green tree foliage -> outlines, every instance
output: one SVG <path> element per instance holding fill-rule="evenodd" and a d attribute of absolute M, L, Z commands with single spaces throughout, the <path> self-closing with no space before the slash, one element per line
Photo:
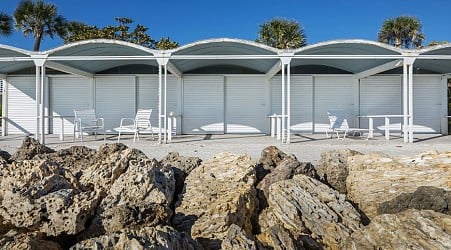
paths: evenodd
<path fill-rule="evenodd" d="M 102 28 L 96 26 L 92 26 L 79 22 L 69 22 L 67 28 L 67 34 L 63 37 L 64 43 L 69 43 L 82 40 L 93 39 L 111 39 L 124 41 L 140 45 L 151 48 L 166 49 L 170 49 L 178 47 L 178 43 L 169 40 L 169 38 L 163 38 L 158 42 L 154 40 L 147 34 L 148 28 L 140 24 L 137 24 L 132 31 L 130 26 L 135 22 L 132 19 L 124 17 L 116 17 L 115 20 L 119 23 L 115 26 L 109 25 Z"/>
<path fill-rule="evenodd" d="M 403 48 L 414 48 L 421 47 L 422 43 L 425 38 L 424 34 L 422 32 L 422 26 L 418 18 L 414 17 L 406 16 L 399 16 L 401 17 L 391 18 L 385 20 L 378 34 L 378 41 L 384 43 L 392 45 L 396 47 Z"/>
<path fill-rule="evenodd" d="M 262 24 L 258 33 L 258 37 L 256 41 L 276 48 L 283 49 L 289 49 L 298 48 L 306 45 L 306 37 L 304 33 L 304 30 L 297 21 L 276 18 Z"/>
<path fill-rule="evenodd" d="M 158 49 L 163 50 L 167 50 L 177 48 L 179 46 L 178 42 L 172 41 L 170 41 L 169 37 L 163 37 L 155 44 L 155 48 Z"/>
<path fill-rule="evenodd" d="M 11 34 L 12 34 L 13 28 L 13 21 L 12 17 L 5 13 L 1 12 L 0 13 L 0 35 L 7 36 Z"/>
<path fill-rule="evenodd" d="M 18 5 L 14 13 L 15 25 L 16 29 L 23 31 L 25 38 L 33 34 L 34 40 L 33 50 L 37 52 L 40 48 L 40 44 L 46 35 L 53 39 L 55 34 L 61 37 L 65 35 L 67 22 L 65 18 L 58 14 L 57 8 L 54 4 L 48 3 L 48 4 L 41 0 L 34 1 L 30 0 L 22 0 Z"/>

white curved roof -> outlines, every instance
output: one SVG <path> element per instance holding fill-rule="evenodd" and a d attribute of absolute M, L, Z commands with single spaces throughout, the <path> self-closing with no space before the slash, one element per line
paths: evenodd
<path fill-rule="evenodd" d="M 33 66 L 31 57 L 39 55 L 48 56 L 48 60 L 70 67 L 94 74 L 98 72 L 119 66 L 137 64 L 142 64 L 158 66 L 157 58 L 164 54 L 170 57 L 170 62 L 182 73 L 205 67 L 230 65 L 252 69 L 259 72 L 265 73 L 271 70 L 279 61 L 279 54 L 290 53 L 294 56 L 291 62 L 291 66 L 318 65 L 323 65 L 340 69 L 354 73 L 358 73 L 401 58 L 412 52 L 420 57 L 415 61 L 415 66 L 439 73 L 447 73 L 451 71 L 451 43 L 417 50 L 409 50 L 401 49 L 382 43 L 365 40 L 337 40 L 318 43 L 292 50 L 280 50 L 252 41 L 227 38 L 218 38 L 199 41 L 188 44 L 172 50 L 161 51 L 122 41 L 103 39 L 86 40 L 65 45 L 42 52 L 34 52 L 0 44 L 0 74 L 14 72 L 21 69 Z M 432 59 L 425 56 L 441 57 Z"/>

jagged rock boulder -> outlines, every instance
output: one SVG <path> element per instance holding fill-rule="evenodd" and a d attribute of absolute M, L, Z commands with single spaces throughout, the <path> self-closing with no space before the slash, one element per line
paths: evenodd
<path fill-rule="evenodd" d="M 316 164 L 316 169 L 322 181 L 323 181 L 332 187 L 340 193 L 345 194 L 347 193 L 346 184 L 346 179 L 348 175 L 348 161 L 350 157 L 357 155 L 363 155 L 360 152 L 349 149 L 338 149 L 340 150 L 323 151 L 317 165 Z"/>
<path fill-rule="evenodd" d="M 383 249 L 392 250 L 399 249 L 451 249 L 451 216 L 428 210 L 421 211 L 412 209 L 395 214 L 386 214 L 375 216 L 370 224 L 366 226 L 363 230 L 355 231 L 347 241 L 343 249 L 360 249 L 364 250 Z"/>
<path fill-rule="evenodd" d="M 256 192 L 254 186 L 256 180 L 255 173 L 255 164 L 248 155 L 238 155 L 227 153 L 216 154 L 212 159 L 203 162 L 200 166 L 194 169 L 187 177 L 185 181 L 186 185 L 186 191 L 183 195 L 183 197 L 176 205 L 176 214 L 173 219 L 173 223 L 176 228 L 180 230 L 188 233 L 202 244 L 205 249 L 219 249 L 222 241 L 226 238 L 229 227 L 234 224 L 242 228 L 248 235 L 252 235 L 252 220 L 255 216 L 257 204 Z"/>
<path fill-rule="evenodd" d="M 277 218 L 276 223 L 287 230 L 296 240 L 301 241 L 305 235 L 323 245 L 327 248 L 335 249 L 339 249 L 347 238 L 355 231 L 359 230 L 363 227 L 360 214 L 349 202 L 345 200 L 345 195 L 340 194 L 326 185 L 317 180 L 304 175 L 295 175 L 292 179 L 276 182 L 270 186 L 268 203 L 273 217 Z M 262 234 L 266 231 L 265 225 L 261 225 Z M 311 244 L 306 240 L 303 244 Z"/>
<path fill-rule="evenodd" d="M 263 209 L 267 207 L 267 203 L 269 188 L 273 183 L 284 180 L 291 179 L 295 175 L 299 174 L 303 174 L 309 176 L 313 178 L 317 177 L 315 169 L 311 163 L 301 163 L 293 156 L 286 156 L 283 160 L 279 162 L 277 166 L 270 171 L 257 185 L 257 192 L 259 200 L 259 210 Z"/>
<path fill-rule="evenodd" d="M 379 153 L 375 153 L 366 155 L 354 155 L 349 162 L 349 174 L 346 182 L 348 198 L 358 205 L 361 210 L 369 217 L 371 218 L 377 215 L 377 210 L 382 203 L 392 200 L 404 193 L 413 193 L 419 186 L 429 186 L 441 188 L 447 191 L 451 190 L 451 152 L 440 152 L 431 151 L 411 157 L 391 157 L 387 155 Z"/>
<path fill-rule="evenodd" d="M 201 164 L 202 160 L 198 157 L 188 157 L 182 156 L 176 152 L 171 152 L 163 158 L 160 162 L 161 167 L 170 167 L 174 173 L 175 183 L 176 181 L 175 192 L 176 197 L 183 192 L 185 178 L 189 175 L 190 172 Z"/>
<path fill-rule="evenodd" d="M 433 210 L 433 211 L 446 214 L 451 215 L 451 191 L 447 191 L 441 188 L 432 187 L 428 186 L 423 186 L 418 188 L 415 192 L 411 193 L 404 193 L 393 199 L 382 203 L 377 210 L 378 214 L 384 214 L 389 213 L 391 214 L 400 212 L 408 209 L 429 210 Z"/>
<path fill-rule="evenodd" d="M 285 153 L 276 147 L 274 146 L 268 146 L 262 150 L 260 158 L 256 166 L 256 171 L 257 183 L 261 180 L 277 166 L 278 166 L 280 162 L 284 159 L 289 156 Z"/>
<path fill-rule="evenodd" d="M 222 241 L 221 248 L 221 249 L 228 250 L 257 250 L 257 246 L 254 240 L 250 239 L 248 235 L 246 235 L 246 232 L 240 227 L 234 224 L 233 224 L 229 227 L 226 238 Z"/>
<path fill-rule="evenodd" d="M 14 162 L 0 169 L 1 180 L 0 187 L 0 216 L 3 217 L 3 224 L 11 225 L 18 228 L 26 228 L 30 230 L 42 232 L 48 235 L 56 236 L 62 234 L 76 234 L 83 230 L 86 222 L 93 214 L 100 200 L 100 195 L 94 191 L 83 192 L 80 188 L 77 180 L 70 171 L 61 167 L 57 164 L 44 160 L 24 160 Z"/>
<path fill-rule="evenodd" d="M 179 232 L 168 226 L 157 226 L 155 227 L 145 227 L 135 230 L 125 229 L 121 230 L 94 238 L 87 239 L 76 244 L 69 249 L 73 250 L 96 249 L 155 249 L 162 250 L 166 249 L 183 250 L 195 250 L 202 249 L 202 246 L 197 242 L 191 239 L 187 234 Z"/>
<path fill-rule="evenodd" d="M 0 150 L 0 165 L 5 164 L 7 164 L 10 158 L 11 158 L 11 154 L 10 156 L 9 152 Z"/>
<path fill-rule="evenodd" d="M 97 152 L 96 150 L 89 148 L 85 146 L 73 146 L 66 149 L 62 149 L 54 153 L 40 154 L 34 156 L 33 159 L 46 159 L 53 162 L 57 163 L 64 168 L 70 170 L 78 179 L 86 169 L 90 168 L 92 159 L 96 156 Z"/>
<path fill-rule="evenodd" d="M 21 146 L 10 158 L 9 161 L 13 161 L 30 160 L 36 155 L 41 154 L 52 153 L 56 152 L 54 150 L 41 144 L 36 140 L 34 138 L 26 136 L 24 139 Z"/>
<path fill-rule="evenodd" d="M 169 206 L 173 198 L 175 187 L 175 181 L 171 168 L 160 170 L 158 162 L 154 159 L 150 159 L 140 151 L 135 149 L 125 149 L 118 154 L 117 163 L 107 162 L 100 167 L 109 166 L 120 169 L 116 173 L 114 169 L 110 169 L 111 185 L 100 205 L 88 231 L 84 234 L 88 236 L 97 236 L 105 233 L 109 233 L 126 228 L 135 228 L 145 226 L 167 225 L 172 214 Z M 105 177 L 104 172 L 101 172 L 102 176 L 94 179 L 100 179 Z"/>
<path fill-rule="evenodd" d="M 0 236 L 0 249 L 17 250 L 23 250 L 27 249 L 32 250 L 61 250 L 63 249 L 58 243 L 48 240 L 43 233 L 38 233 L 34 232 L 30 233 L 20 233 L 15 231 L 11 231 L 6 234 Z"/>

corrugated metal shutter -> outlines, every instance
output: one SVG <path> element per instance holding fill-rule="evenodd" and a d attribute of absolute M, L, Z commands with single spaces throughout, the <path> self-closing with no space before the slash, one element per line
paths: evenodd
<path fill-rule="evenodd" d="M 313 80 L 312 76 L 307 76 L 291 75 L 291 131 L 301 133 L 311 133 L 313 130 Z M 281 114 L 281 75 L 273 78 L 271 87 L 272 91 L 271 97 L 272 108 L 271 114 Z"/>
<path fill-rule="evenodd" d="M 403 114 L 402 107 L 402 80 L 400 76 L 372 76 L 360 80 L 360 115 L 383 115 L 387 114 L 392 115 L 399 115 Z M 390 130 L 400 131 L 401 129 L 402 118 L 390 118 Z M 383 131 L 385 128 L 385 122 L 383 118 L 376 118 L 373 125 L 375 130 Z M 360 126 L 364 128 L 368 128 L 368 119 L 361 119 Z"/>
<path fill-rule="evenodd" d="M 35 81 L 35 77 L 8 77 L 7 81 L 9 82 L 8 87 L 8 134 L 34 134 L 36 131 L 36 102 L 35 98 L 36 94 Z"/>
<path fill-rule="evenodd" d="M 414 132 L 421 133 L 440 133 L 441 111 L 442 106 L 440 95 L 441 97 L 441 81 L 440 77 L 434 76 L 414 76 L 413 81 L 413 96 L 414 94 L 413 103 L 414 107 L 413 114 Z"/>
<path fill-rule="evenodd" d="M 131 118 L 135 117 L 136 107 L 136 101 L 135 76 L 103 76 L 101 77 L 96 77 L 95 82 L 95 91 L 96 115 L 104 118 L 105 124 L 105 129 L 109 132 L 115 132 L 113 129 L 119 127 L 121 118 L 129 117 Z"/>
<path fill-rule="evenodd" d="M 92 84 L 90 79 L 79 77 L 70 77 L 66 78 L 58 77 L 50 78 L 50 102 L 51 114 L 54 116 L 74 116 L 74 109 L 87 109 L 92 108 Z M 64 134 L 73 134 L 73 123 L 74 117 L 64 118 Z M 54 118 L 52 122 L 51 122 L 54 134 L 60 134 L 62 125 L 60 118 Z"/>
<path fill-rule="evenodd" d="M 138 87 L 137 97 L 138 109 L 144 109 L 149 108 L 153 109 L 151 117 L 151 121 L 154 133 L 157 132 L 158 126 L 158 102 L 159 98 L 158 93 L 158 75 L 150 75 L 146 76 L 138 76 Z M 168 74 L 167 80 L 168 84 L 167 89 L 167 96 L 168 100 L 167 105 L 167 110 L 168 114 L 172 112 L 177 115 L 181 115 L 181 80 L 174 76 Z M 176 129 L 180 129 L 179 124 Z M 181 120 L 179 118 L 178 122 Z"/>
<path fill-rule="evenodd" d="M 207 76 L 185 76 L 183 80 L 183 134 L 196 134 L 224 133 L 224 76 Z"/>
<path fill-rule="evenodd" d="M 225 120 L 225 133 L 267 133 L 268 128 L 266 96 L 266 80 L 264 76 L 227 76 L 225 82 L 226 95 Z"/>
<path fill-rule="evenodd" d="M 353 82 L 352 76 L 314 76 L 314 122 L 315 120 L 314 128 L 315 132 L 325 132 L 329 125 L 329 119 L 326 112 L 331 109 L 343 109 L 348 114 L 353 114 L 354 105 Z M 350 126 L 354 126 L 353 122 L 352 120 Z"/>

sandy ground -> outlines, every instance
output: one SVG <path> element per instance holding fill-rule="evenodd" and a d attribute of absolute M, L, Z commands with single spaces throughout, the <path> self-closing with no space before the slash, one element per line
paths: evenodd
<path fill-rule="evenodd" d="M 272 145 L 276 146 L 285 152 L 294 154 L 301 161 L 307 161 L 315 163 L 320 157 L 322 151 L 344 148 L 348 148 L 359 151 L 363 153 L 368 153 L 377 151 L 386 153 L 393 156 L 402 155 L 413 155 L 430 150 L 445 151 L 451 151 L 451 136 L 433 135 L 415 135 L 415 143 L 404 143 L 402 138 L 398 135 L 392 136 L 388 142 L 383 136 L 377 134 L 374 139 L 366 140 L 362 137 L 350 138 L 343 140 L 325 138 L 324 134 L 317 134 L 313 135 L 292 135 L 292 139 L 290 144 L 283 144 L 275 139 L 265 135 L 194 135 L 176 136 L 170 144 L 159 144 L 157 138 L 152 139 L 151 136 L 143 135 L 139 142 L 133 143 L 132 136 L 127 135 L 120 141 L 130 147 L 138 148 L 150 157 L 161 159 L 170 152 L 178 152 L 182 155 L 187 156 L 197 156 L 204 160 L 211 158 L 214 155 L 221 152 L 230 152 L 240 154 L 249 154 L 256 162 L 259 158 L 263 148 Z M 46 145 L 57 150 L 76 145 L 84 145 L 96 149 L 105 142 L 99 138 L 95 140 L 94 136 L 87 136 L 82 144 L 78 139 L 74 142 L 72 136 L 67 136 L 62 142 L 57 135 L 50 135 L 46 137 Z M 15 152 L 22 142 L 24 136 L 14 135 L 9 136 L 0 137 L 0 149 L 11 153 Z M 118 137 L 111 135 L 107 135 L 106 143 L 116 143 Z"/>

